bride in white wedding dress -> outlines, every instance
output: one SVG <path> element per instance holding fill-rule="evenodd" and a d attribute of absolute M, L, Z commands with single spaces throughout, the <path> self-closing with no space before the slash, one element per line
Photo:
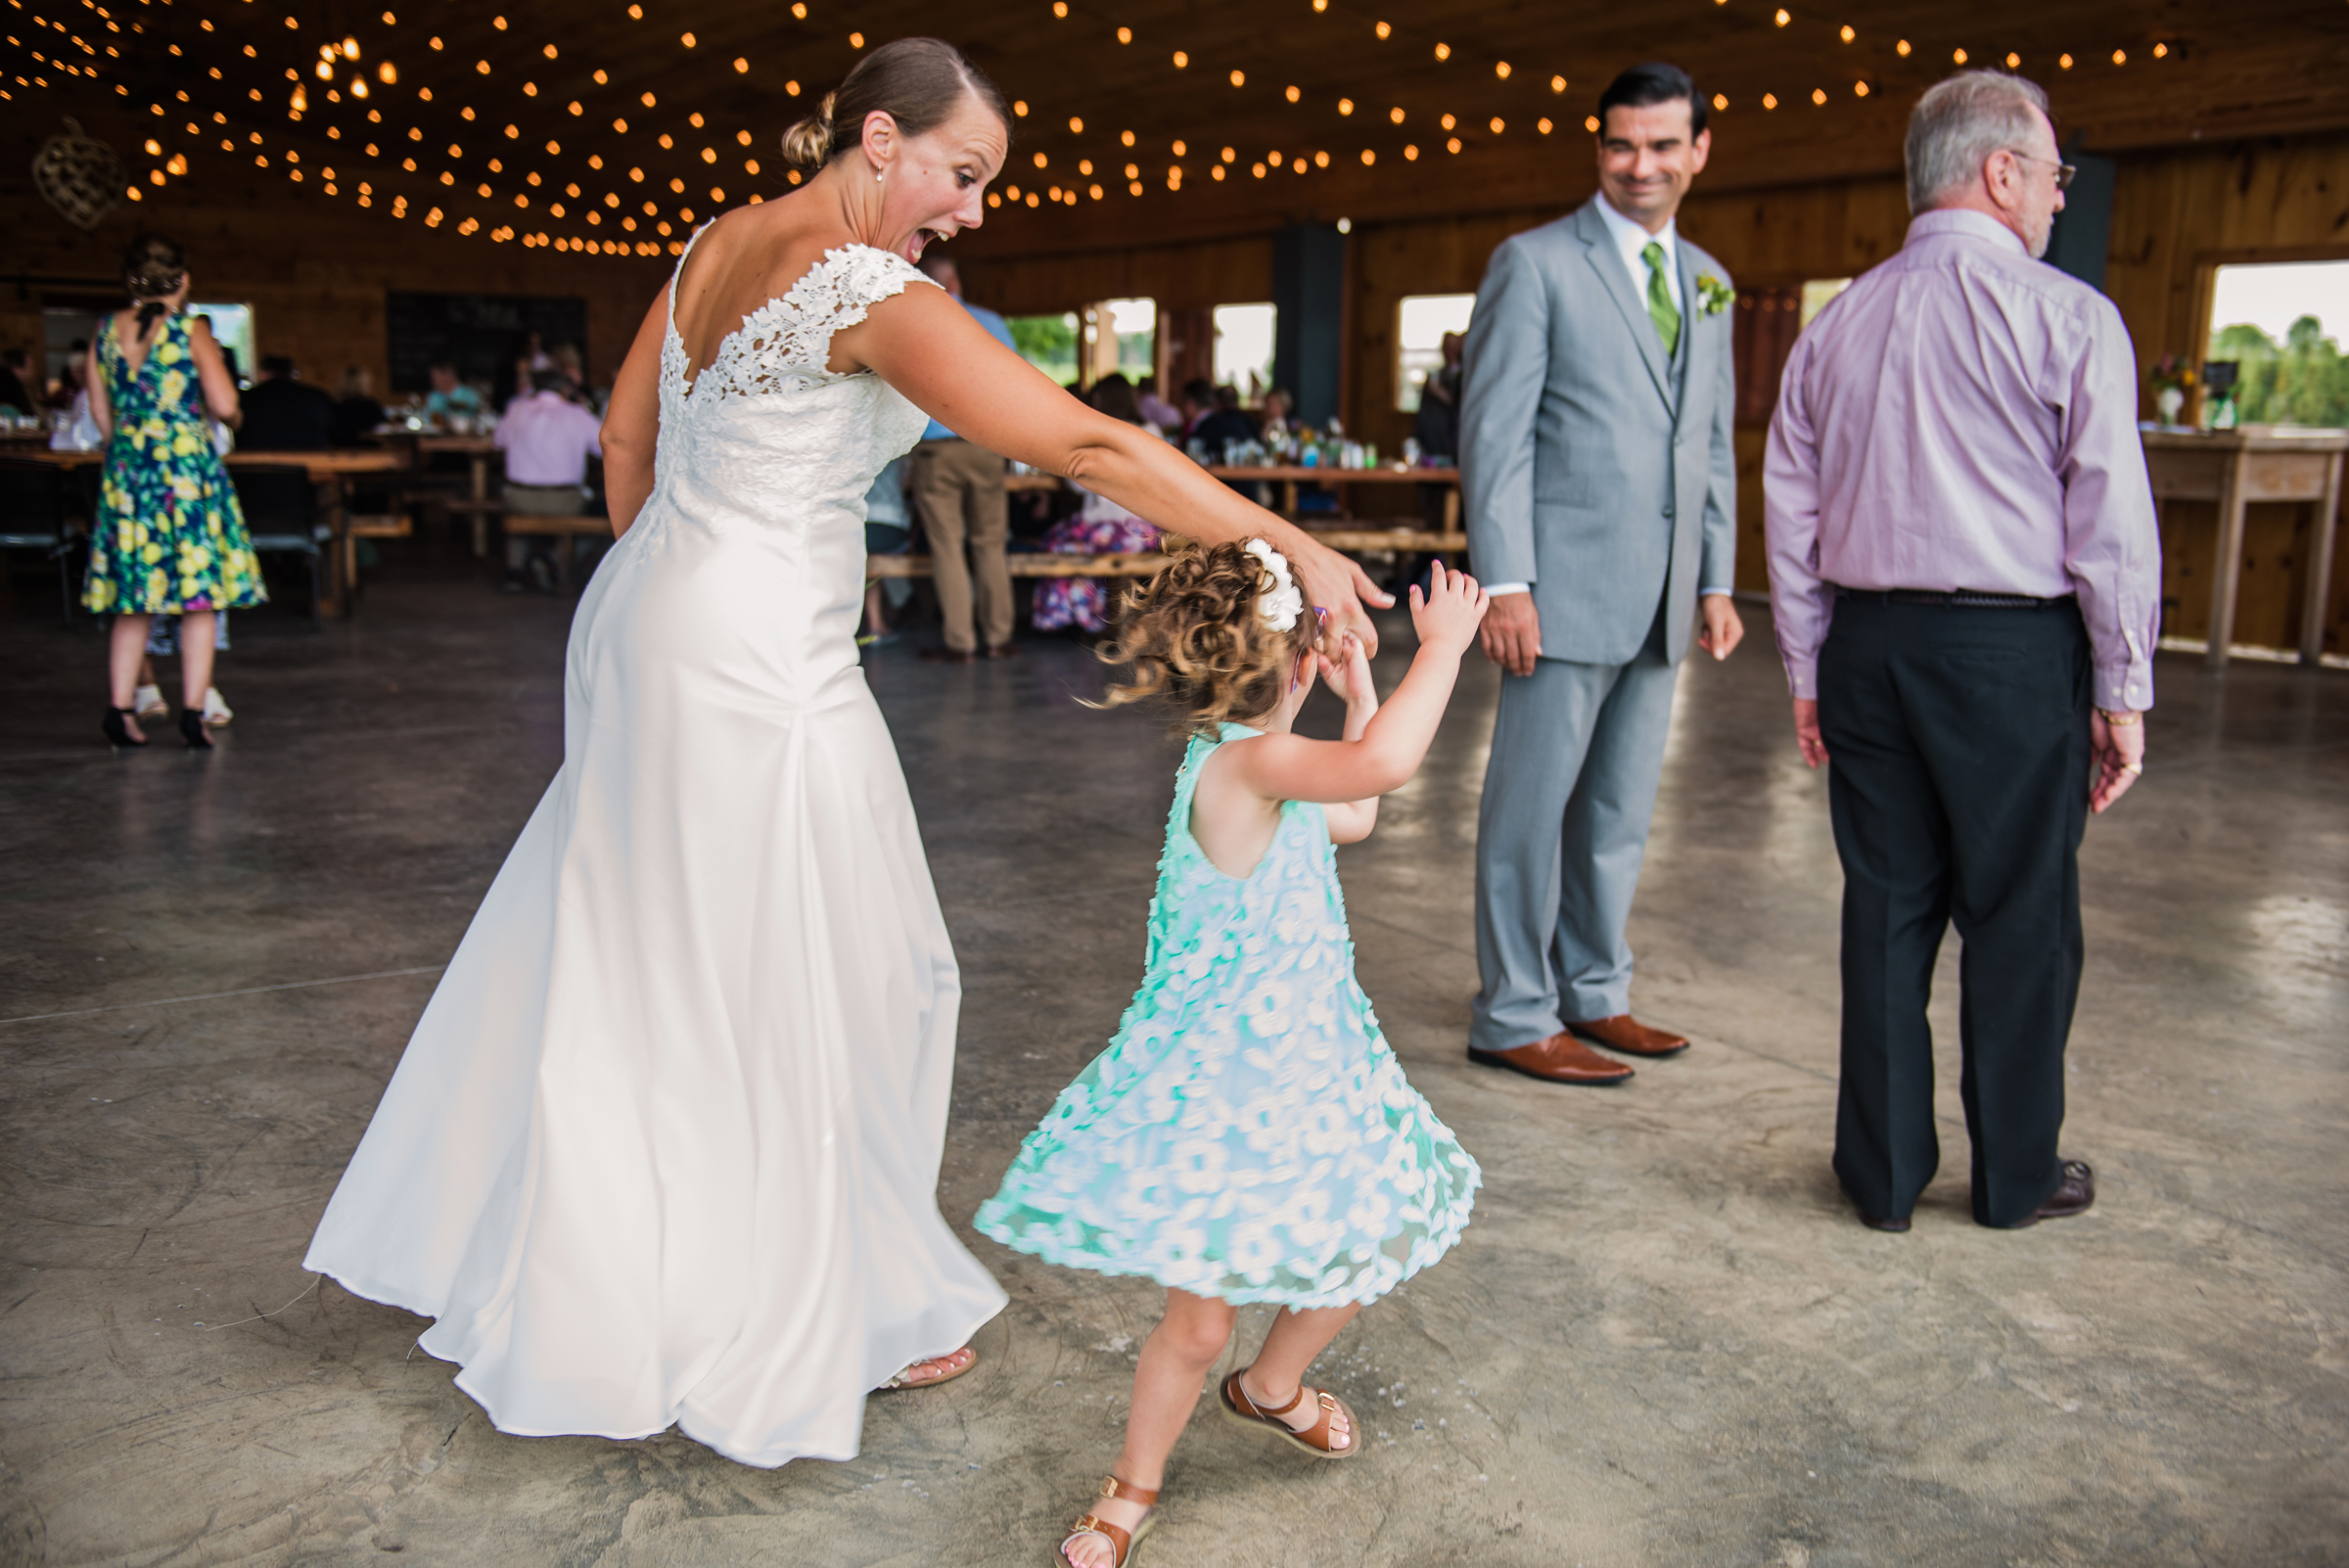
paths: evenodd
<path fill-rule="evenodd" d="M 784 199 L 728 212 L 699 235 L 646 320 L 616 387 L 604 438 L 616 543 L 577 608 L 567 654 L 565 761 L 505 862 L 425 1013 L 317 1231 L 305 1264 L 362 1296 L 435 1318 L 421 1342 L 509 1434 L 642 1437 L 671 1426 L 747 1465 L 855 1454 L 867 1390 L 944 1381 L 971 1365 L 967 1339 L 1006 1299 L 939 1215 L 935 1194 L 948 1106 L 960 984 L 902 775 L 852 642 L 863 586 L 863 495 L 934 414 L 983 446 L 1070 477 L 1163 526 L 1206 541 L 1262 535 L 1287 554 L 1337 629 L 1371 635 L 1359 599 L 1387 602 L 1351 564 L 1209 478 L 1162 442 L 1086 408 L 998 345 L 912 265 L 924 247 L 982 222 L 984 191 L 1009 150 L 1001 95 L 947 44 L 910 38 L 873 51 L 785 150 L 815 176 Z"/>

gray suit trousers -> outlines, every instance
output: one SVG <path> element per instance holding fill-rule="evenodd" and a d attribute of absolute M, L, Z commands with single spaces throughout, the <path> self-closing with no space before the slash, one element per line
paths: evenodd
<path fill-rule="evenodd" d="M 1593 665 L 1540 658 L 1530 677 L 1504 675 L 1482 799 L 1477 854 L 1477 935 L 1481 989 L 1474 1006 L 1470 1043 L 1487 1052 L 1514 1049 L 1555 1034 L 1565 1025 L 1628 1013 L 1633 960 L 1624 933 L 1646 849 L 1678 669 L 1666 660 L 1661 613 L 1646 644 L 1629 665 Z"/>

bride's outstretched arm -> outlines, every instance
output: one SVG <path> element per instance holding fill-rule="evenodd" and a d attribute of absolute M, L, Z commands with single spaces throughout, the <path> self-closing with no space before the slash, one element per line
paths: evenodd
<path fill-rule="evenodd" d="M 624 533 L 652 492 L 659 421 L 659 373 L 668 321 L 668 292 L 665 287 L 657 296 L 617 378 L 601 431 L 606 497 L 615 537 Z"/>
<path fill-rule="evenodd" d="M 1291 559 L 1313 604 L 1329 611 L 1328 636 L 1352 630 L 1375 653 L 1376 631 L 1361 606 L 1393 604 L 1353 562 L 1215 480 L 1178 451 L 1145 432 L 1089 408 L 989 335 L 961 306 L 938 289 L 913 288 L 873 307 L 864 322 L 834 335 L 833 367 L 847 357 L 868 367 L 949 429 L 989 450 L 1071 479 L 1166 530 L 1212 543 L 1263 536 Z"/>

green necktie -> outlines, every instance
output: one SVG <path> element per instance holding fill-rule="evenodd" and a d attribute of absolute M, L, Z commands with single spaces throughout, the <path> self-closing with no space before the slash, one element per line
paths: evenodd
<path fill-rule="evenodd" d="M 1664 272 L 1664 252 L 1660 242 L 1650 240 L 1640 254 L 1649 271 L 1647 294 L 1648 312 L 1659 334 L 1668 361 L 1675 355 L 1681 325 L 1681 311 L 1674 304 Z"/>

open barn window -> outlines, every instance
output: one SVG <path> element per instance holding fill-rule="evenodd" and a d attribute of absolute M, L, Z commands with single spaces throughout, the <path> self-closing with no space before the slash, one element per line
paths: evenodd
<path fill-rule="evenodd" d="M 1442 366 L 1442 341 L 1447 334 L 1466 332 L 1475 302 L 1475 294 L 1447 294 L 1405 297 L 1399 303 L 1394 383 L 1396 409 L 1414 413 L 1419 407 L 1426 380 Z"/>
<path fill-rule="evenodd" d="M 1214 308 L 1214 380 L 1219 384 L 1237 387 L 1248 401 L 1255 402 L 1271 384 L 1273 351 L 1276 324 L 1276 307 L 1269 303 L 1220 304 Z"/>
<path fill-rule="evenodd" d="M 2282 424 L 2335 428 L 2349 426 L 2349 362 L 2338 342 L 2349 326 L 2349 259 L 2225 265 L 2216 270 L 2206 363 L 2234 367 L 2206 378 L 2205 418 L 2215 424 Z"/>

